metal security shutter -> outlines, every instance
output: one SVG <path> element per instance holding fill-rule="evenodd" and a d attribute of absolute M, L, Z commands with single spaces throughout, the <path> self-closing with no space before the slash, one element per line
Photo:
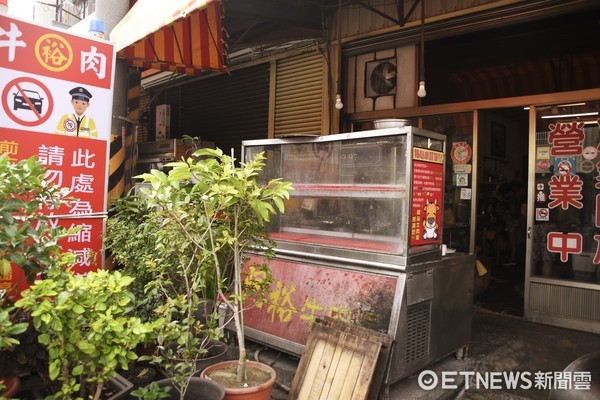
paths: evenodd
<path fill-rule="evenodd" d="M 139 112 L 138 116 L 139 120 L 139 125 L 137 125 L 137 142 L 145 142 L 150 140 L 150 132 L 151 128 L 150 123 L 151 119 L 150 116 L 153 115 L 153 112 L 150 105 L 151 95 L 150 91 L 146 90 L 142 90 L 139 100 Z"/>
<path fill-rule="evenodd" d="M 310 134 L 321 135 L 323 131 L 325 103 L 326 99 L 325 90 L 327 80 L 324 56 L 319 53 L 309 53 L 286 59 L 282 59 L 276 62 L 274 106 L 274 136 L 286 134 Z"/>
<path fill-rule="evenodd" d="M 269 82 L 269 65 L 265 63 L 257 66 L 240 70 L 208 79 L 203 79 L 176 85 L 166 89 L 155 104 L 171 104 L 171 138 L 179 138 L 183 135 L 197 136 L 205 140 L 215 142 L 217 146 L 229 155 L 231 147 L 235 152 L 235 157 L 240 160 L 241 140 L 262 139 L 268 138 Z"/>

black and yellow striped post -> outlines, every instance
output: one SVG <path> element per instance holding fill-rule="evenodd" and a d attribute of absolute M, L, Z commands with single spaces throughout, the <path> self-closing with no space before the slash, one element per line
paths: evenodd
<path fill-rule="evenodd" d="M 127 105 L 128 113 L 126 119 L 127 124 L 124 125 L 121 132 L 111 134 L 109 169 L 108 200 L 109 208 L 117 198 L 127 193 L 133 185 L 133 176 L 136 160 L 136 153 L 135 151 L 137 124 L 139 113 L 141 86 L 141 73 L 133 68 L 129 70 L 127 80 L 128 87 L 127 94 Z"/>

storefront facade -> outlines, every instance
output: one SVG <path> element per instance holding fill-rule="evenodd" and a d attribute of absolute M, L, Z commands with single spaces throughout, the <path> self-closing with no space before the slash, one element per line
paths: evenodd
<path fill-rule="evenodd" d="M 343 4 L 340 12 L 337 1 L 328 2 L 326 17 L 326 41 L 305 41 L 269 55 L 228 65 L 229 75 L 203 76 L 146 87 L 141 102 L 154 122 L 153 110 L 157 104 L 169 104 L 175 113 L 173 135 L 198 135 L 228 149 L 245 140 L 304 134 L 328 134 L 372 129 L 374 120 L 393 118 L 409 119 L 411 125 L 447 135 L 444 243 L 460 251 L 476 254 L 489 275 L 516 261 L 520 280 L 518 314 L 528 320 L 595 332 L 600 332 L 600 276 L 598 272 L 597 172 L 599 133 L 597 119 L 600 79 L 596 74 L 600 58 L 600 45 L 596 35 L 590 35 L 600 10 L 594 1 L 474 1 L 467 6 L 458 1 L 405 2 L 399 19 L 398 9 L 378 0 L 363 4 Z M 526 207 L 515 238 L 497 213 L 498 191 L 504 183 L 514 185 Z M 137 127 L 147 141 L 155 139 L 150 125 Z M 224 2 L 224 25 L 232 34 L 233 24 L 228 24 L 228 2 Z M 421 80 L 426 81 L 426 97 L 416 95 Z M 487 278 L 484 270 L 475 270 L 476 283 Z M 240 118 L 231 118 L 231 103 Z M 344 105 L 335 107 L 337 94 Z"/>
<path fill-rule="evenodd" d="M 507 109 L 520 110 L 529 122 L 524 133 L 526 160 L 523 176 L 522 196 L 525 203 L 522 230 L 522 255 L 517 255 L 517 264 L 521 261 L 523 286 L 521 293 L 505 292 L 503 296 L 522 295 L 521 312 L 515 312 L 530 321 L 599 333 L 600 317 L 598 311 L 600 284 L 596 215 L 597 199 L 599 126 L 597 112 L 598 88 L 582 91 L 447 105 L 420 108 L 421 115 L 397 113 L 396 117 L 409 119 L 414 124 L 430 130 L 450 132 L 447 170 L 446 201 L 444 243 L 461 251 L 477 254 L 490 274 L 495 275 L 496 270 L 505 268 L 510 249 L 507 233 L 501 222 L 493 223 L 498 187 L 509 182 L 507 162 L 489 153 L 495 146 L 497 155 L 514 151 L 523 143 L 507 137 L 506 126 L 511 126 L 509 122 L 498 123 L 498 104 Z M 475 283 L 486 278 L 486 274 L 479 276 L 475 270 Z M 590 114 L 571 117 L 564 115 Z"/>

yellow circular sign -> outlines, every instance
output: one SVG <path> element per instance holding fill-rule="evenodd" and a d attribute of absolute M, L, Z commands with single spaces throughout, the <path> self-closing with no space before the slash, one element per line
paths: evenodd
<path fill-rule="evenodd" d="M 36 42 L 35 49 L 36 58 L 43 67 L 54 72 L 60 72 L 66 70 L 71 64 L 73 60 L 73 52 L 69 43 L 61 36 L 57 34 L 47 34 L 40 37 Z"/>

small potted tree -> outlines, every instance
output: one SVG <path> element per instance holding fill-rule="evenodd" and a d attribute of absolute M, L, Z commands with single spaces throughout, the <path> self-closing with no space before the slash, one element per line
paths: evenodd
<path fill-rule="evenodd" d="M 48 349 L 49 359 L 48 373 L 51 380 L 60 382 L 60 386 L 52 395 L 64 399 L 80 398 L 97 400 L 108 387 L 112 390 L 111 399 L 123 398 L 132 389 L 132 385 L 118 376 L 117 369 L 127 369 L 130 362 L 138 357 L 133 350 L 140 343 L 148 339 L 155 328 L 151 323 L 143 323 L 138 317 L 131 316 L 134 295 L 126 289 L 134 278 L 123 275 L 118 271 L 99 270 L 89 273 L 85 276 L 73 274 L 70 270 L 56 266 L 49 269 L 46 278 L 35 283 L 22 293 L 22 298 L 14 304 L 30 313 L 35 329 L 40 333 L 38 341 Z"/>
<path fill-rule="evenodd" d="M 155 294 L 157 301 L 153 316 L 160 319 L 156 337 L 157 346 L 155 354 L 141 358 L 160 368 L 168 379 L 158 384 L 172 387 L 173 398 L 192 398 L 199 392 L 204 395 L 216 385 L 219 389 L 217 396 L 223 396 L 222 388 L 214 382 L 198 376 L 200 371 L 208 364 L 224 358 L 228 347 L 220 340 L 222 336 L 218 324 L 219 316 L 214 301 L 219 283 L 216 269 L 223 255 L 213 240 L 216 216 L 210 203 L 206 201 L 206 191 L 198 182 L 205 182 L 211 168 L 207 165 L 197 170 L 206 160 L 197 162 L 193 158 L 166 166 L 172 169 L 167 173 L 155 170 L 140 176 L 150 187 L 143 187 L 138 197 L 125 199 L 109 223 L 107 247 L 113 252 L 113 256 L 127 268 L 144 275 L 143 292 Z M 119 237 L 133 237 L 134 241 L 125 246 Z M 143 203 L 138 207 L 133 207 L 125 202 Z M 137 215 L 128 222 L 126 217 L 128 213 Z M 138 240 L 143 248 L 131 248 Z M 141 255 L 136 258 L 131 258 L 133 252 Z M 138 209 L 143 210 L 139 216 Z M 143 394 L 143 390 L 135 393 Z"/>
<path fill-rule="evenodd" d="M 21 292 L 39 275 L 43 276 L 48 267 L 61 259 L 61 250 L 58 242 L 73 232 L 61 227 L 54 227 L 42 211 L 69 201 L 68 193 L 45 180 L 47 169 L 33 157 L 18 161 L 11 160 L 6 153 L 0 157 L 0 246 L 0 309 L 5 333 L 11 333 L 13 337 L 6 337 L 0 352 L 0 376 L 14 376 L 18 374 L 40 373 L 47 364 L 47 355 L 45 349 L 37 343 L 37 334 L 30 324 L 30 319 L 27 313 L 13 307 L 14 301 L 18 300 Z"/>
<path fill-rule="evenodd" d="M 161 212 L 165 218 L 161 226 L 158 254 L 153 264 L 160 266 L 165 259 L 164 247 L 186 256 L 178 264 L 178 277 L 183 277 L 184 287 L 193 289 L 189 294 L 189 299 L 200 287 L 213 289 L 231 310 L 237 329 L 238 344 L 240 348 L 239 373 L 234 374 L 236 381 L 240 380 L 239 386 L 247 386 L 246 359 L 243 329 L 243 303 L 252 292 L 256 294 L 269 286 L 269 280 L 244 284 L 242 269 L 244 261 L 244 251 L 253 246 L 273 248 L 263 224 L 277 209 L 283 212 L 283 201 L 289 196 L 290 183 L 274 179 L 264 188 L 257 183 L 258 175 L 264 164 L 264 155 L 258 155 L 253 161 L 236 168 L 231 157 L 226 156 L 220 149 L 201 149 L 194 152 L 193 157 L 183 161 L 168 164 L 169 172 L 154 171 L 140 176 L 151 187 L 140 189 L 150 206 Z M 185 348 L 187 336 L 176 330 L 190 323 L 190 306 L 170 300 L 161 312 L 175 310 L 186 317 L 178 319 L 176 325 L 165 324 L 160 334 L 171 338 L 170 329 L 180 335 L 179 345 Z M 186 280 L 185 268 L 200 268 L 203 281 Z M 169 361 L 168 354 L 163 353 L 154 361 L 162 364 Z M 271 369 L 267 375 L 272 386 L 276 373 Z M 179 375 L 185 377 L 184 370 L 178 368 Z M 171 379 L 176 383 L 178 378 L 172 375 Z M 268 266 L 264 265 L 260 267 L 266 270 Z"/>
<path fill-rule="evenodd" d="M 269 279 L 256 280 L 244 274 L 244 269 L 260 269 L 263 277 L 269 277 L 268 264 L 245 266 L 247 259 L 245 252 L 256 247 L 267 255 L 272 255 L 273 244 L 264 225 L 275 213 L 284 211 L 284 200 L 290 197 L 291 183 L 276 179 L 263 186 L 258 183 L 259 174 L 264 166 L 265 156 L 261 153 L 248 163 L 242 163 L 239 167 L 235 167 L 233 159 L 220 150 L 200 149 L 193 155 L 201 160 L 195 162 L 173 163 L 170 175 L 180 178 L 193 178 L 195 183 L 191 191 L 200 194 L 206 218 L 210 221 L 205 234 L 210 243 L 207 248 L 216 267 L 219 296 L 231 311 L 231 316 L 234 322 L 239 350 L 239 357 L 237 361 L 216 363 L 204 370 L 201 374 L 217 381 L 224 386 L 227 398 L 236 393 L 250 391 L 255 397 L 260 390 L 268 400 L 276 372 L 264 364 L 248 361 L 246 357 L 243 311 L 246 304 L 261 300 L 270 283 Z M 254 385 L 249 383 L 249 369 L 260 372 L 267 381 Z M 227 369 L 234 368 L 233 374 L 223 373 L 223 368 Z M 231 260 L 229 264 L 224 264 L 223 260 Z M 149 179 L 152 184 L 156 184 L 156 180 Z"/>

